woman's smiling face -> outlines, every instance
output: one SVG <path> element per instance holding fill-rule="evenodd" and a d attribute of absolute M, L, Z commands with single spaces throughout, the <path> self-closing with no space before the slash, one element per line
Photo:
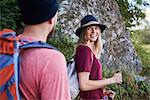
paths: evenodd
<path fill-rule="evenodd" d="M 88 26 L 86 29 L 85 34 L 86 39 L 90 41 L 91 42 L 95 42 L 98 38 L 101 33 L 101 30 L 98 26 L 94 25 L 90 25 L 92 26 Z"/>

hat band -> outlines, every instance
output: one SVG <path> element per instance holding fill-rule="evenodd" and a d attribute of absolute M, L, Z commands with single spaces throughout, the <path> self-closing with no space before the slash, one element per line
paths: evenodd
<path fill-rule="evenodd" d="M 90 26 L 89 25 L 95 24 L 99 24 L 99 22 L 95 21 L 91 21 L 87 23 L 80 27 Z"/>

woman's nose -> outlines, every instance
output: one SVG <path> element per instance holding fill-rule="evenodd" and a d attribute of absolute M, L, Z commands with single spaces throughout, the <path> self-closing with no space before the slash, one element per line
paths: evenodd
<path fill-rule="evenodd" d="M 94 28 L 92 28 L 92 32 L 96 32 L 96 29 Z"/>

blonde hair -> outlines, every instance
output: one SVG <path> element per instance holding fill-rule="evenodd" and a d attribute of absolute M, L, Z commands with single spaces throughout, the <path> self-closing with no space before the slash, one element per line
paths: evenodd
<path fill-rule="evenodd" d="M 101 37 L 99 34 L 99 36 L 95 42 L 94 41 L 94 46 L 93 50 L 94 52 L 97 56 L 101 53 L 102 49 L 102 46 Z M 81 44 L 86 44 L 88 40 L 87 41 L 86 34 L 85 35 L 87 27 L 84 27 L 81 32 L 79 39 L 77 43 L 77 46 Z"/>

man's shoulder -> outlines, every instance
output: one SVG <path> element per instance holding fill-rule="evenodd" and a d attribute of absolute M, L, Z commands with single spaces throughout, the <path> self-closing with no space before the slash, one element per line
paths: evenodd
<path fill-rule="evenodd" d="M 54 49 L 42 48 L 31 48 L 33 49 L 29 49 L 26 53 L 32 53 L 32 56 L 35 56 L 33 55 L 38 56 L 44 57 L 51 56 L 52 57 L 53 56 L 57 57 L 55 56 L 60 57 L 64 57 L 64 55 L 59 51 Z"/>
<path fill-rule="evenodd" d="M 41 55 L 49 56 L 60 57 L 64 57 L 64 56 L 60 51 L 53 49 L 42 48 L 38 51 L 42 54 Z"/>
<path fill-rule="evenodd" d="M 22 59 L 24 63 L 28 63 L 28 62 L 32 63 L 33 67 L 34 65 L 39 66 L 46 66 L 41 68 L 47 68 L 45 69 L 50 68 L 58 68 L 63 67 L 63 69 L 66 63 L 66 60 L 63 54 L 59 51 L 54 49 L 40 48 L 33 48 L 23 51 L 23 53 L 21 55 Z"/>

